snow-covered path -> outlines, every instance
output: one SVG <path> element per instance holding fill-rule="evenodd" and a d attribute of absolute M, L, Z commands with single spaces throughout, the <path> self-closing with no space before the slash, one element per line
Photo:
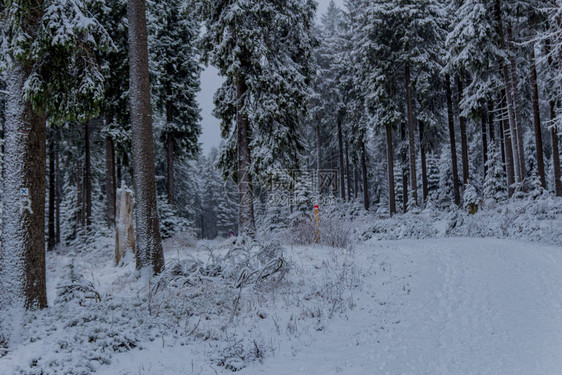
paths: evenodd
<path fill-rule="evenodd" d="M 502 240 L 458 238 L 454 239 L 371 242 L 357 249 L 355 259 L 363 271 L 364 290 L 356 296 L 357 307 L 345 317 L 333 320 L 324 332 L 316 333 L 312 344 L 295 355 L 283 348 L 274 358 L 267 359 L 263 365 L 243 369 L 242 374 L 472 374 L 562 374 L 562 249 L 530 243 Z"/>

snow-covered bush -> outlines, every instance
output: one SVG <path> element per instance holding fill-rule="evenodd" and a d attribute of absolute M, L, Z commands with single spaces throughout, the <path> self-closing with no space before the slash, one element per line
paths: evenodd
<path fill-rule="evenodd" d="M 208 248 L 209 254 L 208 260 L 204 263 L 201 259 L 191 258 L 177 262 L 167 268 L 165 272 L 159 276 L 153 290 L 154 295 L 165 289 L 182 288 L 187 285 L 193 286 L 210 278 L 217 278 L 228 287 L 238 288 L 257 284 L 270 277 L 274 277 L 278 280 L 284 276 L 289 268 L 284 256 L 282 247 L 277 243 L 262 244 L 253 242 L 249 242 L 245 244 L 231 244 L 218 249 Z"/>
<path fill-rule="evenodd" d="M 468 183 L 465 188 L 463 196 L 463 205 L 466 211 L 467 209 L 469 214 L 475 214 L 478 210 L 478 206 L 480 202 L 480 199 L 475 187 L 472 183 Z"/>
<path fill-rule="evenodd" d="M 160 223 L 160 229 L 162 238 L 165 239 L 172 237 L 175 234 L 179 232 L 185 231 L 189 228 L 189 224 L 187 220 L 179 216 L 175 208 L 167 202 L 167 198 L 164 196 L 158 196 L 158 211 Z"/>
<path fill-rule="evenodd" d="M 67 303 L 73 300 L 77 300 L 81 306 L 88 300 L 101 301 L 101 295 L 95 288 L 92 282 L 86 280 L 76 269 L 74 262 L 72 262 L 65 267 L 69 270 L 64 277 L 59 282 L 57 286 L 57 296 L 55 300 L 55 304 Z"/>
<path fill-rule="evenodd" d="M 312 214 L 304 213 L 298 213 L 291 215 L 289 228 L 286 233 L 290 233 L 292 235 L 289 237 L 284 238 L 289 238 L 292 243 L 296 245 L 308 245 L 316 242 L 316 230 L 315 225 L 314 218 Z"/>
<path fill-rule="evenodd" d="M 531 199 L 537 199 L 543 195 L 548 193 L 543 187 L 540 179 L 535 170 L 533 170 L 530 176 L 527 183 L 529 188 L 528 195 Z"/>
<path fill-rule="evenodd" d="M 307 245 L 317 243 L 331 247 L 348 248 L 351 244 L 351 236 L 353 225 L 353 219 L 358 217 L 362 214 L 361 209 L 356 204 L 344 205 L 341 204 L 333 207 L 327 207 L 320 212 L 318 227 L 319 241 L 317 237 L 316 222 L 313 214 L 309 213 L 297 213 L 291 216 L 289 227 L 285 233 L 284 237 L 287 243 L 301 245 Z"/>
<path fill-rule="evenodd" d="M 487 237 L 521 239 L 558 245 L 562 245 L 562 226 L 558 225 L 562 217 L 562 199 L 555 197 L 544 195 L 537 199 L 533 199 L 525 194 L 522 199 L 514 198 L 505 202 L 500 202 L 492 207 L 484 208 L 473 215 L 457 210 L 448 210 L 440 211 L 433 209 L 426 209 L 418 215 L 412 214 L 396 215 L 390 218 L 382 218 L 372 217 L 356 224 L 357 228 L 353 234 L 354 238 L 364 240 L 372 238 L 388 240 L 412 238 L 434 238 L 456 236 Z"/>

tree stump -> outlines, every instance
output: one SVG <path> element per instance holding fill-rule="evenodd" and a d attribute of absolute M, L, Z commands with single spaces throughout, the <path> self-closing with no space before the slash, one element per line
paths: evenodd
<path fill-rule="evenodd" d="M 115 257 L 116 265 L 119 265 L 129 248 L 135 254 L 135 242 L 132 192 L 127 189 L 123 188 L 117 190 L 116 205 L 116 213 L 115 222 L 116 236 Z"/>

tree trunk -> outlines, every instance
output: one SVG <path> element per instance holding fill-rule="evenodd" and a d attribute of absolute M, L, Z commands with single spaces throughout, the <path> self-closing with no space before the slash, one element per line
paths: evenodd
<path fill-rule="evenodd" d="M 390 215 L 396 214 L 396 203 L 394 173 L 394 158 L 392 132 L 392 124 L 386 124 L 385 129 L 386 133 L 387 157 L 388 179 L 389 193 L 389 209 Z"/>
<path fill-rule="evenodd" d="M 519 147 L 518 146 L 517 128 L 515 116 L 515 106 L 512 94 L 512 85 L 509 70 L 507 65 L 504 61 L 502 65 L 505 87 L 505 94 L 507 101 L 507 105 L 509 120 L 510 137 L 509 141 L 512 150 L 511 152 L 514 169 L 515 179 L 517 182 L 521 182 L 523 178 L 520 167 Z M 501 0 L 496 0 L 495 5 L 495 9 L 497 24 L 497 28 L 501 49 L 507 52 L 505 36 L 503 29 L 503 24 L 501 6 Z M 508 139 L 506 139 L 506 146 L 507 148 Z"/>
<path fill-rule="evenodd" d="M 122 188 L 122 177 L 123 179 L 122 172 L 122 158 L 118 155 L 120 154 L 116 153 L 116 188 Z"/>
<path fill-rule="evenodd" d="M 247 92 L 247 87 L 245 82 L 239 78 L 237 84 L 237 101 L 238 149 L 238 181 L 239 203 L 239 233 L 249 235 L 253 237 L 255 233 L 254 208 L 253 204 L 254 200 L 252 185 L 251 167 L 250 140 L 250 134 L 249 121 L 247 115 L 242 109 L 242 103 Z"/>
<path fill-rule="evenodd" d="M 53 128 L 50 133 L 49 146 L 49 158 L 48 179 L 49 183 L 48 196 L 48 241 L 47 239 L 48 246 L 48 250 L 54 250 L 56 244 L 55 231 L 55 198 L 56 194 L 55 175 L 56 172 L 55 167 L 55 149 L 54 145 L 55 141 L 55 132 Z"/>
<path fill-rule="evenodd" d="M 57 245 L 61 243 L 61 219 L 60 208 L 62 200 L 63 191 L 62 176 L 60 169 L 59 140 L 58 133 L 55 139 L 55 184 L 56 198 L 55 221 L 55 242 Z"/>
<path fill-rule="evenodd" d="M 504 124 L 506 121 L 504 117 L 506 115 L 502 114 L 500 117 L 499 125 L 500 129 L 499 136 L 500 134 L 500 146 L 501 152 L 502 162 L 504 166 L 504 170 L 507 174 L 506 161 L 505 138 L 505 134 L 506 128 L 505 130 Z M 505 102 L 505 100 L 502 104 L 502 109 Z"/>
<path fill-rule="evenodd" d="M 354 167 L 354 199 L 356 199 L 358 198 L 359 184 L 359 177 L 358 168 L 356 167 Z"/>
<path fill-rule="evenodd" d="M 345 144 L 345 157 L 346 171 L 347 191 L 347 200 L 351 202 L 351 185 L 350 170 L 349 149 L 349 143 L 346 137 Z"/>
<path fill-rule="evenodd" d="M 115 153 L 114 144 L 112 138 L 106 135 L 105 140 L 105 173 L 106 195 L 106 218 L 107 224 L 111 227 L 115 226 L 116 208 L 116 185 L 115 162 Z M 113 119 L 111 114 L 106 114 L 106 126 L 111 124 Z"/>
<path fill-rule="evenodd" d="M 119 265 L 126 254 L 127 250 L 130 250 L 134 255 L 136 251 L 135 236 L 133 223 L 134 221 L 133 202 L 133 198 L 130 190 L 120 189 L 116 192 L 116 203 L 115 220 L 116 224 L 115 237 L 115 264 Z"/>
<path fill-rule="evenodd" d="M 495 124 L 494 107 L 494 103 L 491 101 L 489 101 L 488 106 L 488 122 L 490 142 L 494 142 L 494 144 L 496 139 L 495 128 Z"/>
<path fill-rule="evenodd" d="M 540 109 L 536 67 L 534 45 L 531 47 L 531 83 L 533 94 L 533 110 L 534 128 L 537 157 L 537 168 L 542 186 L 546 189 L 546 180 L 544 159 L 543 142 L 541 126 Z"/>
<path fill-rule="evenodd" d="M 168 204 L 173 205 L 175 200 L 174 185 L 174 142 L 172 134 L 168 133 L 166 137 L 167 166 L 167 192 Z"/>
<path fill-rule="evenodd" d="M 524 182 L 527 174 L 525 161 L 524 144 L 521 113 L 521 105 L 519 92 L 517 71 L 513 48 L 513 40 L 511 26 L 512 25 L 508 24 L 508 41 L 509 51 L 513 54 L 510 56 L 511 76 L 511 80 L 513 91 L 513 100 L 514 106 L 518 153 L 520 168 L 520 182 Z"/>
<path fill-rule="evenodd" d="M 89 121 L 85 123 L 85 155 L 84 178 L 84 208 L 85 206 L 84 215 L 84 222 L 87 229 L 91 228 L 92 204 L 92 192 L 91 169 L 91 135 L 90 137 L 92 123 Z"/>
<path fill-rule="evenodd" d="M 461 78 L 458 74 L 456 77 L 457 82 L 458 96 L 459 119 L 461 142 L 462 167 L 463 169 L 463 184 L 466 185 L 469 179 L 469 167 L 468 146 L 467 135 L 466 122 L 466 118 L 460 114 L 461 110 L 460 107 L 460 103 L 462 99 L 464 94 L 464 90 L 463 83 Z"/>
<path fill-rule="evenodd" d="M 316 171 L 317 175 L 316 176 L 317 180 L 316 182 L 318 190 L 318 195 L 320 195 L 321 191 L 320 192 L 321 186 L 320 187 L 321 182 L 320 180 L 321 164 L 321 139 L 320 126 L 317 122 L 316 129 Z"/>
<path fill-rule="evenodd" d="M 558 127 L 555 122 L 556 117 L 554 101 L 550 101 L 550 114 L 551 120 L 555 125 L 551 126 L 552 149 L 553 167 L 555 187 L 555 196 L 562 196 L 562 178 L 560 162 L 559 142 L 558 131 Z"/>
<path fill-rule="evenodd" d="M 404 122 L 402 122 L 401 127 L 402 155 L 402 177 L 403 199 L 403 213 L 406 213 L 408 210 L 408 203 L 409 199 L 408 188 L 408 176 L 407 171 L 408 173 L 407 162 L 407 152 L 404 148 L 404 143 L 406 139 L 406 131 Z"/>
<path fill-rule="evenodd" d="M 555 196 L 562 196 L 562 178 L 560 162 L 558 127 L 556 121 L 556 113 L 555 102 L 552 96 L 549 101 L 549 109 L 550 119 L 552 123 L 551 128 L 552 151 L 553 169 L 554 178 Z M 547 39 L 545 45 L 546 49 L 546 53 L 548 56 L 548 65 L 551 67 L 558 67 L 554 63 L 553 59 L 550 53 L 551 47 L 549 38 Z"/>
<path fill-rule="evenodd" d="M 363 186 L 363 190 L 364 208 L 368 211 L 370 207 L 369 194 L 368 185 L 367 162 L 366 148 L 363 140 L 360 141 L 361 162 L 362 178 Z"/>
<path fill-rule="evenodd" d="M 485 178 L 487 171 L 487 166 L 486 166 L 488 159 L 488 151 L 487 128 L 487 114 L 485 110 L 486 109 L 482 109 L 481 116 L 481 132 L 482 142 L 483 160 L 484 174 L 484 178 Z"/>
<path fill-rule="evenodd" d="M 77 171 L 76 190 L 77 199 L 76 197 L 76 217 L 75 215 L 76 229 L 78 233 L 83 226 L 83 220 L 84 216 L 83 211 L 83 171 L 82 162 L 83 161 L 79 160 L 76 167 Z"/>
<path fill-rule="evenodd" d="M 1 156 L 5 155 L 5 142 L 4 142 L 6 138 L 5 127 L 5 118 L 2 118 L 1 125 L 1 134 L 2 142 L 0 146 Z M 3 156 L 0 161 L 1 165 L 1 177 L 0 181 L 4 181 L 4 168 L 5 162 Z"/>
<path fill-rule="evenodd" d="M 32 70 L 14 61 L 14 67 L 7 72 L 7 96 L 5 132 L 4 179 L 2 206 L 2 236 L 0 256 L 0 308 L 29 309 L 47 307 L 45 255 L 45 208 L 46 132 L 46 116 L 35 112 L 29 102 L 24 99 L 24 85 Z"/>
<path fill-rule="evenodd" d="M 345 201 L 346 191 L 345 193 L 344 166 L 344 159 L 343 142 L 342 119 L 341 114 L 337 114 L 337 126 L 338 148 L 339 165 L 340 185 L 340 195 L 342 200 Z"/>
<path fill-rule="evenodd" d="M 509 74 L 507 70 L 507 66 L 505 66 L 504 71 L 505 82 L 506 88 L 507 105 L 509 122 L 509 143 L 511 146 L 511 151 L 514 168 L 514 181 L 521 182 L 523 178 L 519 160 L 519 148 L 517 144 L 517 126 L 515 120 L 514 107 L 512 93 L 512 89 L 511 80 Z"/>
<path fill-rule="evenodd" d="M 145 0 L 128 0 L 127 12 L 129 21 L 129 45 L 130 91 L 132 138 L 132 161 L 134 169 L 134 184 L 136 195 L 135 215 L 136 219 L 136 252 L 137 270 L 151 266 L 154 274 L 160 273 L 164 267 L 164 260 L 158 216 L 155 183 L 152 122 L 148 58 L 146 12 Z"/>
<path fill-rule="evenodd" d="M 407 168 L 408 162 L 408 157 L 406 149 L 405 151 L 406 131 L 406 127 L 403 121 L 400 125 L 400 138 L 402 141 L 401 153 L 402 155 L 402 212 L 408 212 L 408 167 Z"/>
<path fill-rule="evenodd" d="M 508 183 L 508 190 L 510 197 L 513 193 L 513 185 L 515 182 L 515 166 L 513 152 L 513 148 L 511 136 L 511 132 L 510 127 L 507 120 L 504 114 L 502 121 L 502 129 L 505 146 L 504 148 L 505 156 L 506 171 Z M 502 102 L 503 109 L 507 105 L 506 100 L 507 95 L 505 95 L 507 90 L 504 90 L 504 98 Z"/>
<path fill-rule="evenodd" d="M 426 148 L 424 134 L 424 130 L 425 126 L 423 121 L 419 120 L 418 123 L 419 127 L 420 145 L 421 162 L 422 176 L 423 201 L 425 203 L 427 202 L 428 194 L 429 194 L 428 189 L 427 163 L 426 158 Z M 387 140 L 388 142 L 388 137 Z"/>
<path fill-rule="evenodd" d="M 415 130 L 413 108 L 413 99 L 412 95 L 411 78 L 410 65 L 408 62 L 406 65 L 406 88 L 407 100 L 408 122 L 409 150 L 410 186 L 411 184 L 413 202 L 416 206 L 418 205 L 417 182 L 416 157 L 415 142 Z"/>
<path fill-rule="evenodd" d="M 446 92 L 447 100 L 447 107 L 448 119 L 449 133 L 451 153 L 451 157 L 453 178 L 454 197 L 454 201 L 457 206 L 460 206 L 461 201 L 460 196 L 458 172 L 456 145 L 454 123 L 452 103 L 452 94 L 450 80 L 450 76 L 446 74 L 445 79 Z"/>

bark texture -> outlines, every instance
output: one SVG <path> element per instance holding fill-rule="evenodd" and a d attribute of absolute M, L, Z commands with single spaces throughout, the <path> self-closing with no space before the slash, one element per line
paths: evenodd
<path fill-rule="evenodd" d="M 469 168 L 468 145 L 466 123 L 466 118 L 460 114 L 460 103 L 463 97 L 464 93 L 464 87 L 462 79 L 458 74 L 456 77 L 457 82 L 458 96 L 459 119 L 461 142 L 462 167 L 463 183 L 465 186 L 468 182 L 469 178 Z"/>
<path fill-rule="evenodd" d="M 515 116 L 515 121 L 517 141 L 518 158 L 520 174 L 520 180 L 517 182 L 524 182 L 526 178 L 527 174 L 525 161 L 524 144 L 522 124 L 521 105 L 518 83 L 518 79 L 516 63 L 514 55 L 512 29 L 508 23 L 508 43 L 509 51 L 512 53 L 510 57 L 510 65 L 511 81 L 513 93 L 513 105 Z"/>
<path fill-rule="evenodd" d="M 419 120 L 418 123 L 419 127 L 420 145 L 420 153 L 422 176 L 422 186 L 423 202 L 425 203 L 427 200 L 429 192 L 428 191 L 428 179 L 427 170 L 426 149 L 425 140 L 424 136 L 425 128 L 423 121 Z M 388 135 L 387 137 L 387 143 L 388 141 Z"/>
<path fill-rule="evenodd" d="M 409 154 L 410 184 L 413 202 L 416 205 L 418 205 L 417 182 L 416 157 L 415 142 L 415 130 L 413 108 L 413 101 L 410 66 L 408 62 L 406 65 L 406 90 L 407 100 L 408 122 L 408 134 Z"/>
<path fill-rule="evenodd" d="M 55 136 L 55 175 L 56 197 L 55 220 L 55 242 L 57 245 L 61 243 L 61 215 L 60 208 L 62 200 L 63 190 L 63 186 L 62 176 L 60 168 L 59 138 Z"/>
<path fill-rule="evenodd" d="M 409 199 L 408 188 L 408 179 L 407 156 L 407 152 L 404 148 L 404 144 L 406 139 L 406 132 L 405 125 L 402 121 L 401 128 L 401 133 L 402 147 L 401 151 L 402 161 L 402 179 L 403 197 L 402 201 L 403 205 L 403 211 L 405 214 L 408 210 L 408 203 Z"/>
<path fill-rule="evenodd" d="M 17 64 L 7 75 L 7 92 L 5 154 L 3 197 L 2 246 L 0 252 L 0 308 L 43 308 L 47 306 L 45 266 L 45 201 L 46 185 L 45 181 L 46 159 L 46 118 L 44 114 L 36 113 L 22 95 L 25 81 L 32 70 Z"/>
<path fill-rule="evenodd" d="M 131 123 L 132 129 L 132 160 L 134 171 L 134 184 L 136 196 L 136 255 L 137 269 L 151 267 L 154 274 L 160 273 L 164 267 L 164 261 L 157 207 L 154 168 L 153 139 L 148 60 L 146 6 L 145 0 L 128 0 L 127 12 L 129 21 L 129 52 Z"/>
<path fill-rule="evenodd" d="M 488 159 L 488 148 L 487 127 L 487 121 L 488 119 L 486 111 L 482 108 L 481 121 L 481 127 L 482 147 L 483 157 L 484 177 L 486 174 L 487 170 L 487 166 L 486 166 Z"/>
<path fill-rule="evenodd" d="M 450 76 L 446 74 L 445 79 L 445 83 L 446 93 L 449 134 L 450 145 L 451 151 L 451 157 L 453 180 L 454 197 L 454 201 L 457 206 L 460 206 L 461 201 L 460 196 L 458 172 L 457 156 L 453 112 L 453 107 L 451 85 L 450 80 L 451 82 Z"/>
<path fill-rule="evenodd" d="M 385 127 L 386 136 L 387 160 L 388 177 L 389 195 L 389 211 L 391 215 L 396 214 L 396 202 L 394 174 L 394 156 L 392 138 L 392 125 L 388 123 Z"/>
<path fill-rule="evenodd" d="M 92 208 L 92 190 L 91 167 L 91 137 L 92 121 L 85 122 L 85 154 L 84 177 L 84 182 L 83 186 L 84 190 L 84 223 L 86 228 L 90 228 L 91 224 Z"/>
<path fill-rule="evenodd" d="M 48 226 L 47 230 L 48 234 L 47 239 L 48 250 L 52 250 L 56 247 L 55 218 L 55 205 L 56 195 L 55 160 L 54 131 L 51 131 L 48 143 L 49 143 L 49 156 L 48 181 L 49 185 L 48 192 Z"/>
<path fill-rule="evenodd" d="M 504 149 L 507 179 L 508 181 L 508 190 L 510 197 L 513 193 L 513 187 L 512 187 L 515 182 L 515 166 L 514 162 L 513 149 L 510 126 L 508 120 L 504 114 L 502 122 L 502 130 L 504 142 Z M 502 107 L 506 108 L 507 104 L 504 98 L 502 105 Z M 507 98 L 507 95 L 503 96 Z"/>
<path fill-rule="evenodd" d="M 556 196 L 562 196 L 562 178 L 560 162 L 559 140 L 558 133 L 558 125 L 551 126 L 552 149 L 553 169 L 555 189 Z M 550 113 L 551 121 L 555 121 L 556 116 L 555 109 L 555 105 L 554 101 L 550 101 L 549 105 L 550 109 Z"/>
<path fill-rule="evenodd" d="M 352 195 L 351 179 L 350 163 L 349 154 L 349 143 L 347 139 L 345 141 L 345 163 L 346 167 L 345 170 L 346 174 L 347 190 L 347 200 L 351 202 L 351 193 Z"/>
<path fill-rule="evenodd" d="M 239 233 L 248 235 L 253 237 L 255 234 L 254 201 L 251 171 L 250 136 L 250 129 L 248 117 L 242 110 L 242 101 L 247 92 L 247 87 L 245 83 L 242 79 L 238 79 L 237 86 L 237 90 L 238 108 L 237 112 L 238 150 L 238 182 L 239 204 Z"/>
<path fill-rule="evenodd" d="M 537 170 L 543 188 L 546 188 L 546 180 L 544 158 L 543 142 L 541 124 L 540 109 L 536 63 L 534 45 L 531 49 L 531 83 L 533 95 L 533 111 L 534 129 L 536 150 Z"/>
<path fill-rule="evenodd" d="M 361 167 L 363 187 L 363 192 L 364 208 L 368 211 L 370 207 L 370 202 L 368 185 L 367 162 L 366 149 L 365 144 L 362 139 L 360 142 L 361 162 Z"/>
<path fill-rule="evenodd" d="M 342 200 L 345 201 L 346 194 L 345 191 L 345 181 L 344 177 L 345 173 L 344 164 L 343 136 L 342 123 L 342 115 L 338 113 L 337 123 L 337 127 L 338 149 L 339 164 L 340 188 L 340 195 Z"/>
<path fill-rule="evenodd" d="M 556 105 L 555 100 L 551 97 L 549 101 L 549 110 L 550 120 L 552 123 L 551 130 L 552 152 L 553 169 L 555 193 L 556 196 L 562 196 L 562 188 L 560 159 L 559 144 L 559 140 L 558 133 L 559 129 L 556 122 Z M 549 66 L 553 66 L 557 67 L 559 64 L 554 64 L 554 60 L 550 53 L 551 49 L 551 45 L 550 40 L 547 39 L 545 44 L 546 46 L 546 53 L 549 57 L 548 58 L 548 62 Z"/>
<path fill-rule="evenodd" d="M 175 200 L 174 183 L 175 183 L 174 178 L 174 145 L 173 138 L 172 134 L 167 134 L 166 141 L 166 147 L 167 169 L 167 181 L 166 179 L 167 187 L 167 197 L 169 205 L 173 205 Z"/>

